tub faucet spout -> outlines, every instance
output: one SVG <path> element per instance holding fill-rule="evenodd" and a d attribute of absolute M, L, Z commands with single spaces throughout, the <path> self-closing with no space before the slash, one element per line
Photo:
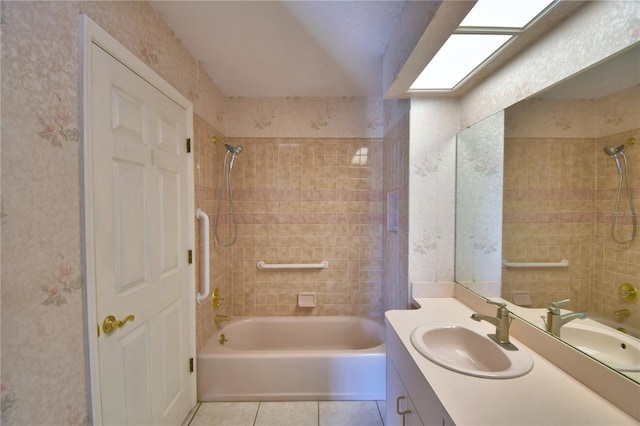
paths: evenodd
<path fill-rule="evenodd" d="M 614 312 L 616 318 L 626 318 L 630 316 L 631 314 L 631 313 L 630 309 L 626 308 L 624 309 L 616 310 L 615 313 Z"/>
<path fill-rule="evenodd" d="M 214 320 L 216 323 L 224 321 L 229 321 L 231 320 L 231 316 L 227 315 L 220 315 L 218 314 L 216 315 Z"/>
<path fill-rule="evenodd" d="M 495 317 L 477 313 L 471 314 L 471 319 L 479 322 L 483 320 L 493 324 L 496 328 L 496 334 L 491 334 L 488 336 L 500 345 L 510 345 L 509 336 L 509 329 L 511 321 L 510 313 L 506 306 L 506 304 L 487 300 L 487 303 L 497 305 L 497 313 Z"/>
<path fill-rule="evenodd" d="M 569 302 L 570 298 L 556 302 L 552 302 L 550 307 L 546 308 L 548 309 L 545 324 L 547 331 L 557 337 L 560 337 L 560 331 L 562 326 L 571 321 L 577 318 L 582 319 L 586 318 L 586 314 L 579 312 L 573 312 L 565 314 L 561 314 L 561 310 L 557 305 Z"/>

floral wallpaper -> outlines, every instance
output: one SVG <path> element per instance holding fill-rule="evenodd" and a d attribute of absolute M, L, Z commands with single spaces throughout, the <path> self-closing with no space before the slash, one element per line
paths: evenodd
<path fill-rule="evenodd" d="M 382 98 L 372 98 L 346 97 L 348 98 L 228 98 L 225 110 L 225 132 L 228 137 L 311 137 L 334 138 L 359 138 L 363 137 L 378 138 L 383 137 L 384 127 L 384 120 Z"/>
<path fill-rule="evenodd" d="M 458 153 L 457 162 L 458 166 L 456 198 L 456 266 L 455 275 L 456 281 L 472 286 L 476 283 L 495 283 L 498 296 L 501 277 L 502 245 L 502 205 L 504 118 L 504 113 L 500 112 L 458 133 L 457 149 Z"/>
<path fill-rule="evenodd" d="M 12 3 L 3 3 L 2 36 L 2 227 L 2 373 L 0 387 L 2 391 L 2 422 L 6 424 L 81 424 L 87 422 L 84 361 L 84 339 L 80 255 L 80 225 L 78 160 L 77 25 L 77 5 L 73 3 Z"/>
<path fill-rule="evenodd" d="M 635 86 L 598 100 L 572 99 L 552 99 L 541 97 L 535 97 L 508 108 L 508 119 L 505 123 L 505 137 L 543 137 L 566 138 L 589 138 L 619 133 L 637 128 L 638 124 L 637 112 L 640 93 L 640 86 Z"/>
<path fill-rule="evenodd" d="M 204 73 L 198 73 L 196 62 L 146 2 L 24 2 L 2 1 L 2 71 L 1 75 L 2 119 L 2 285 L 1 293 L 2 341 L 0 391 L 3 424 L 87 424 L 89 420 L 85 371 L 85 336 L 81 260 L 80 181 L 79 166 L 78 15 L 85 12 L 193 101 L 196 111 L 218 126 L 223 125 L 225 98 Z"/>
<path fill-rule="evenodd" d="M 574 12 L 560 25 L 542 37 L 524 52 L 467 93 L 461 99 L 461 127 L 465 127 L 536 93 L 608 57 L 640 40 L 640 1 L 596 1 L 589 2 Z"/>
<path fill-rule="evenodd" d="M 458 100 L 415 98 L 411 100 L 410 127 L 409 184 L 409 234 L 408 238 L 409 270 L 409 281 L 432 283 L 453 281 L 455 218 L 455 171 L 456 145 L 455 137 L 459 125 Z"/>

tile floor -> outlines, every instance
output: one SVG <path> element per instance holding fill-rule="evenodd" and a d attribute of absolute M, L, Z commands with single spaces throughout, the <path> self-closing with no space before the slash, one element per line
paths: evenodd
<path fill-rule="evenodd" d="M 200 403 L 190 421 L 184 423 L 190 426 L 318 426 L 384 426 L 385 401 L 283 401 L 281 402 L 206 402 Z"/>

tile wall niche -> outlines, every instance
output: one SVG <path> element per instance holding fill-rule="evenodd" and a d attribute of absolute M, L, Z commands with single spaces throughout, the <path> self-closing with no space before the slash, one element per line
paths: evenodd
<path fill-rule="evenodd" d="M 312 138 L 229 138 L 228 143 L 243 145 L 243 150 L 235 162 L 232 177 L 238 232 L 237 242 L 227 250 L 229 255 L 228 276 L 230 313 L 236 316 L 285 315 L 382 315 L 382 223 L 383 219 L 382 196 L 382 140 L 377 138 L 322 139 Z M 323 260 L 330 262 L 327 270 L 257 270 L 256 265 L 259 260 L 268 263 L 317 263 Z M 318 305 L 313 308 L 301 308 L 296 305 L 298 292 L 316 292 Z M 232 220 L 228 213 L 227 222 Z"/>
<path fill-rule="evenodd" d="M 613 243 L 611 236 L 611 221 L 617 193 L 618 177 L 614 161 L 602 152 L 606 145 L 617 146 L 633 138 L 640 140 L 640 106 L 637 101 L 640 91 L 640 85 L 595 101 L 576 101 L 535 99 L 509 109 L 506 116 L 503 256 L 512 261 L 555 261 L 566 258 L 571 262 L 567 269 L 503 269 L 503 295 L 510 300 L 514 291 L 529 291 L 534 307 L 545 307 L 551 301 L 571 298 L 568 309 L 588 312 L 618 321 L 621 326 L 636 328 L 640 327 L 640 312 L 638 303 L 625 303 L 617 295 L 619 285 L 626 282 L 638 287 L 640 283 L 640 237 L 628 244 Z M 640 143 L 625 147 L 630 166 L 632 194 L 636 216 L 640 202 Z M 631 231 L 631 214 L 624 189 L 622 195 L 617 230 L 618 239 L 624 239 Z M 616 318 L 615 311 L 626 308 L 632 310 L 629 318 Z"/>

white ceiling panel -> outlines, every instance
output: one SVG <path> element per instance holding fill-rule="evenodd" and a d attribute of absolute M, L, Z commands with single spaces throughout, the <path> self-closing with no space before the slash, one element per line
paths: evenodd
<path fill-rule="evenodd" d="M 150 3 L 191 53 L 200 61 L 203 68 L 226 96 L 249 97 L 382 96 L 382 57 L 394 27 L 399 20 L 404 1 L 160 1 Z"/>

